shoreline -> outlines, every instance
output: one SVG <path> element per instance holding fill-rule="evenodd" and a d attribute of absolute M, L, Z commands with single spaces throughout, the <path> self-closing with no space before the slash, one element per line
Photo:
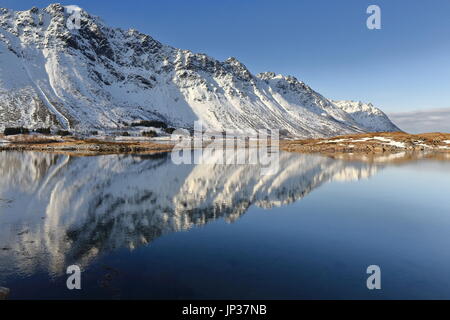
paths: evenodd
<path fill-rule="evenodd" d="M 142 153 L 151 153 L 168 152 L 173 149 L 173 145 L 169 144 L 153 142 L 154 141 L 111 141 L 91 138 L 83 139 L 71 137 L 61 137 L 53 136 L 36 135 L 32 136 L 15 136 L 15 139 L 6 143 L 0 144 L 0 151 L 32 151 L 58 153 L 63 153 L 81 156 L 86 155 L 119 154 Z M 9 137 L 0 137 L 0 141 L 5 141 Z"/>
<path fill-rule="evenodd" d="M 370 133 L 338 136 L 329 138 L 286 140 L 280 140 L 279 145 L 280 150 L 289 152 L 331 154 L 375 154 L 407 152 L 417 152 L 426 151 L 444 153 L 450 153 L 450 133 L 442 133 L 410 134 L 399 132 L 391 132 L 387 133 Z M 173 144 L 160 142 L 156 139 L 141 141 L 112 141 L 108 139 L 67 137 L 39 135 L 22 135 L 6 136 L 0 135 L 0 151 L 34 151 L 71 154 L 80 156 L 87 155 L 146 153 L 153 153 L 170 152 L 176 146 Z"/>
<path fill-rule="evenodd" d="M 412 134 L 401 132 L 377 132 L 373 133 L 368 133 L 353 135 L 345 135 L 328 138 L 297 140 L 286 140 L 279 143 L 283 150 L 291 152 L 312 153 L 387 153 L 407 151 L 411 152 L 424 151 L 440 152 L 445 153 L 450 152 L 450 133 L 434 133 Z"/>

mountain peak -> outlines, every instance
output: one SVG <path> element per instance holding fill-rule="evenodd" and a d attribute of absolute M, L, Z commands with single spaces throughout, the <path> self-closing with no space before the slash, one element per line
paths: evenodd
<path fill-rule="evenodd" d="M 360 101 L 346 100 L 339 101 L 331 101 L 336 105 L 347 113 L 358 123 L 362 126 L 369 129 L 369 131 L 402 131 L 395 124 L 391 122 L 387 115 L 378 108 L 374 107 L 372 103 L 365 103 Z"/>
<path fill-rule="evenodd" d="M 64 14 L 65 10 L 64 6 L 63 6 L 59 3 L 54 3 L 49 5 L 43 10 L 52 15 Z"/>
<path fill-rule="evenodd" d="M 229 57 L 224 63 L 224 64 L 227 69 L 231 71 L 239 78 L 246 81 L 249 81 L 253 79 L 253 76 L 244 64 L 234 57 Z"/>

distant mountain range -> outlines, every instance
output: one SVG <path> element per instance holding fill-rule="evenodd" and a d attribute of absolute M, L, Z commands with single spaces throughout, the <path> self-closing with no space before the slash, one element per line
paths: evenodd
<path fill-rule="evenodd" d="M 142 120 L 160 120 L 172 127 L 192 128 L 195 120 L 202 120 L 207 127 L 215 130 L 256 128 L 279 129 L 282 135 L 296 137 L 320 137 L 372 131 L 400 131 L 384 113 L 370 104 L 348 101 L 331 101 L 294 77 L 280 75 L 270 72 L 254 75 L 234 57 L 222 62 L 203 54 L 199 54 L 165 45 L 146 35 L 132 29 L 126 30 L 109 27 L 99 19 L 80 9 L 82 28 L 70 30 L 65 24 L 69 15 L 68 8 L 54 3 L 44 9 L 33 8 L 26 11 L 14 11 L 0 8 L 0 128 L 19 126 L 31 128 L 45 127 L 62 128 L 77 132 L 124 129 L 131 123 Z"/>

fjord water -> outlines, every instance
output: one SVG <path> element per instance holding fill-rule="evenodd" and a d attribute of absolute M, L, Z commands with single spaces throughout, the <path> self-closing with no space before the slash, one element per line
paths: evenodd
<path fill-rule="evenodd" d="M 261 175 L 258 165 L 174 165 L 169 155 L 115 155 L 87 157 L 28 152 L 0 152 L 0 285 L 11 289 L 10 299 L 198 299 L 202 298 L 267 299 L 381 299 L 450 298 L 450 161 L 429 157 L 407 161 L 395 155 L 391 161 L 345 161 L 322 156 L 281 153 L 278 171 L 273 175 Z M 68 290 L 66 286 L 66 268 L 74 263 L 82 267 L 81 290 Z M 378 265 L 381 269 L 381 290 L 368 290 L 366 285 L 368 265 Z"/>

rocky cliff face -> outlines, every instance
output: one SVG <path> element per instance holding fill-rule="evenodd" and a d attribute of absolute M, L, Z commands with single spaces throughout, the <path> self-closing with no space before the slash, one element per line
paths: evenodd
<path fill-rule="evenodd" d="M 191 128 L 195 120 L 202 120 L 206 126 L 212 129 L 277 128 L 284 134 L 298 137 L 318 137 L 357 132 L 395 130 L 395 126 L 386 118 L 386 125 L 378 126 L 378 122 L 370 122 L 369 126 L 294 77 L 278 75 L 270 72 L 254 75 L 241 63 L 233 57 L 221 62 L 203 54 L 197 54 L 165 45 L 146 35 L 134 30 L 124 30 L 108 27 L 99 19 L 80 9 L 80 29 L 69 29 L 66 24 L 69 15 L 68 8 L 54 3 L 44 9 L 33 8 L 27 11 L 17 12 L 0 8 L 0 127 L 17 126 L 37 127 L 48 126 L 68 128 L 75 131 L 85 131 L 95 129 L 119 129 L 134 121 L 149 119 L 161 120 L 172 126 Z M 363 113 L 371 119 L 373 113 Z"/>

